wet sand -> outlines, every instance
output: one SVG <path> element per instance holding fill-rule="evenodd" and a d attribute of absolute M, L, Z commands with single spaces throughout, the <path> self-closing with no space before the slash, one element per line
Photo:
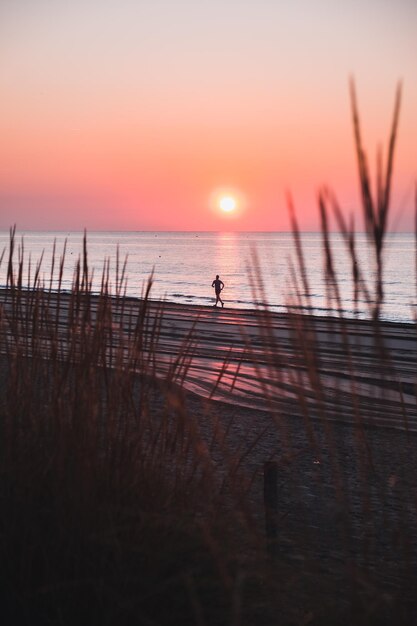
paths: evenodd
<path fill-rule="evenodd" d="M 417 374 L 417 333 L 415 324 L 380 322 L 377 328 L 370 321 L 281 314 L 261 311 L 183 305 L 150 301 L 147 306 L 148 322 L 143 331 L 153 343 L 155 374 L 163 379 L 180 351 L 187 354 L 187 372 L 183 367 L 178 376 L 182 386 L 201 397 L 272 413 L 290 412 L 295 416 L 333 420 L 349 424 L 360 422 L 369 425 L 385 426 L 417 432 L 416 390 Z M 113 301 L 111 344 L 113 348 L 124 344 L 129 345 L 131 330 L 140 314 L 141 301 L 133 298 Z M 65 336 L 70 294 L 61 293 L 58 318 L 61 336 Z M 0 303 L 6 316 L 10 305 L 10 294 L 0 289 Z M 52 318 L 56 314 L 57 296 L 52 294 L 48 304 Z M 92 325 L 96 313 L 98 298 L 93 296 L 91 310 Z M 158 315 L 161 323 L 155 333 L 154 321 Z M 305 406 L 301 411 L 301 397 Z"/>

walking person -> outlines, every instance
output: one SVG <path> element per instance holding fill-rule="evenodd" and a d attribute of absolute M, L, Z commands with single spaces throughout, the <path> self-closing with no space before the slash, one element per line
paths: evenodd
<path fill-rule="evenodd" d="M 224 285 L 223 281 L 220 280 L 219 275 L 216 275 L 216 278 L 212 281 L 212 286 L 215 290 L 216 300 L 214 305 L 212 306 L 217 307 L 217 303 L 220 302 L 222 307 L 224 307 L 224 303 L 221 298 L 220 295 L 221 291 L 224 289 Z"/>

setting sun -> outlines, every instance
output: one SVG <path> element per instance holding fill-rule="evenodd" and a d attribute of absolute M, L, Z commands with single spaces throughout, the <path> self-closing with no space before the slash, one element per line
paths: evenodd
<path fill-rule="evenodd" d="M 236 219 L 241 218 L 247 207 L 247 199 L 240 189 L 235 186 L 222 186 L 213 190 L 210 196 L 209 203 L 210 208 L 218 218 Z"/>
<path fill-rule="evenodd" d="M 219 206 L 222 211 L 227 212 L 231 212 L 235 210 L 237 205 L 236 199 L 233 197 L 229 195 L 230 196 L 222 196 L 219 201 Z"/>

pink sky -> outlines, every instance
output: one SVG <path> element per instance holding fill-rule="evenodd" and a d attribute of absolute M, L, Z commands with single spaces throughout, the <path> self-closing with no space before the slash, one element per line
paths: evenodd
<path fill-rule="evenodd" d="M 413 197 L 417 171 L 417 42 L 417 4 L 411 0 L 352 0 L 338 3 L 331 0 L 295 0 L 291 3 L 248 0 L 161 1 L 61 0 L 2 0 L 0 7 L 0 229 L 17 223 L 19 229 L 210 230 L 287 230 L 289 226 L 284 193 L 291 189 L 302 229 L 312 230 L 318 227 L 316 193 L 323 183 L 332 187 L 348 212 L 358 210 L 358 189 L 348 92 L 349 75 L 355 76 L 365 141 L 373 165 L 378 142 L 386 144 L 397 80 L 402 78 L 404 90 L 395 167 L 393 218 L 397 230 L 413 228 Z M 212 206 L 213 193 L 220 188 L 235 190 L 245 201 L 233 217 L 223 215 Z"/>

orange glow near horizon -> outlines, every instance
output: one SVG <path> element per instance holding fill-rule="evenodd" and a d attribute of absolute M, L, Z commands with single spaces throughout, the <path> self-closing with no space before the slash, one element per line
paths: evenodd
<path fill-rule="evenodd" d="M 404 90 L 395 160 L 392 198 L 393 214 L 402 214 L 399 229 L 413 229 L 413 195 L 417 158 L 417 84 L 415 74 L 417 4 L 378 7 L 378 21 L 372 7 L 376 0 L 336 9 L 332 0 L 302 0 L 298 3 L 258 3 L 253 0 L 238 5 L 217 0 L 205 3 L 171 1 L 161 13 L 159 3 L 70 3 L 58 0 L 54 3 L 28 3 L 23 13 L 15 2 L 0 5 L 2 52 L 0 56 L 0 88 L 2 95 L 0 126 L 0 228 L 6 229 L 15 222 L 20 229 L 205 230 L 290 230 L 285 192 L 292 192 L 301 230 L 320 229 L 317 193 L 323 184 L 331 187 L 345 210 L 354 213 L 358 229 L 362 224 L 348 88 L 349 74 L 355 77 L 364 143 L 372 172 L 374 148 L 389 137 L 395 84 L 403 76 Z"/>

